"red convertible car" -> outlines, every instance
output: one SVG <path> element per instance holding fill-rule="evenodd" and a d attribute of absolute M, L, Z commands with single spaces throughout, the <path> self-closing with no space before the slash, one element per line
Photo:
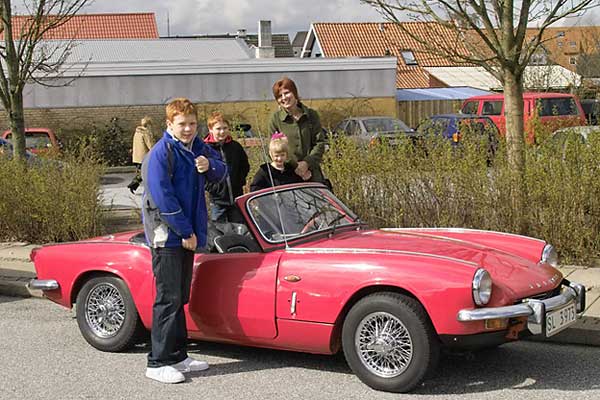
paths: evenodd
<path fill-rule="evenodd" d="M 552 336 L 573 323 L 585 306 L 585 287 L 566 280 L 556 268 L 557 258 L 554 248 L 542 240 L 505 233 L 464 229 L 368 229 L 355 214 L 322 185 L 304 183 L 262 190 L 239 197 L 236 202 L 245 216 L 246 224 L 222 225 L 211 229 L 208 252 L 196 255 L 190 302 L 186 308 L 189 338 L 330 355 L 342 350 L 351 369 L 365 384 L 382 391 L 403 392 L 411 390 L 434 369 L 442 346 L 471 349 L 494 346 L 528 335 Z M 77 321 L 83 337 L 93 346 L 102 351 L 122 351 L 134 344 L 140 331 L 151 327 L 154 286 L 149 249 L 141 232 L 129 232 L 72 243 L 46 245 L 31 252 L 38 276 L 29 286 L 43 290 L 49 299 L 68 308 L 76 304 Z"/>

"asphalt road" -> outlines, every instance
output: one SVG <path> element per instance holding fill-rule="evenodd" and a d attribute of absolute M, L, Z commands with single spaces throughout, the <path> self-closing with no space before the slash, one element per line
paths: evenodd
<path fill-rule="evenodd" d="M 147 347 L 142 346 L 126 353 L 102 353 L 89 346 L 80 335 L 72 312 L 46 300 L 0 297 L 0 399 L 213 399 L 417 399 L 421 400 L 458 399 L 529 399 L 551 400 L 571 398 L 580 400 L 600 398 L 600 348 L 529 342 L 515 343 L 482 353 L 444 356 L 435 375 L 413 393 L 406 395 L 376 392 L 364 385 L 351 373 L 342 357 L 316 355 L 197 342 L 191 345 L 190 352 L 195 358 L 207 360 L 211 366 L 209 370 L 189 375 L 185 383 L 174 385 L 162 385 L 144 377 Z"/>

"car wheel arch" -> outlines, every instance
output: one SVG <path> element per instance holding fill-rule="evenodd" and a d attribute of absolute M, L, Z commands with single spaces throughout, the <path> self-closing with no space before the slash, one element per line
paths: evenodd
<path fill-rule="evenodd" d="M 402 287 L 389 285 L 369 285 L 361 288 L 350 296 L 340 311 L 336 319 L 330 345 L 332 352 L 337 353 L 341 348 L 341 343 L 342 327 L 345 319 L 352 307 L 363 298 L 376 293 L 393 293 L 403 295 L 412 298 L 420 304 L 426 312 L 429 322 L 433 324 L 425 306 L 419 298 L 411 292 Z"/>
<path fill-rule="evenodd" d="M 95 270 L 89 270 L 80 274 L 75 280 L 72 286 L 69 300 L 71 305 L 75 304 L 78 295 L 80 291 L 86 282 L 94 278 L 102 276 L 113 277 L 120 279 L 125 283 L 127 287 L 130 287 L 129 283 L 124 277 L 117 273 L 109 271 Z M 135 303 L 135 295 L 133 298 Z"/>

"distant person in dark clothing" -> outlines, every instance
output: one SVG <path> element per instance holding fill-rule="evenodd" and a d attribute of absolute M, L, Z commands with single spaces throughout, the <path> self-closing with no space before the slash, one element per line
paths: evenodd
<path fill-rule="evenodd" d="M 230 134 L 230 124 L 220 112 L 213 112 L 209 118 L 207 124 L 209 131 L 208 135 L 204 138 L 204 142 L 208 144 L 220 154 L 222 159 L 227 165 L 229 169 L 229 175 L 224 182 L 216 183 L 208 182 L 205 189 L 210 193 L 211 202 L 211 219 L 216 222 L 225 222 L 244 223 L 243 217 L 235 203 L 234 199 L 243 194 L 243 190 L 250 167 L 247 154 L 241 144 L 233 139 Z"/>
<path fill-rule="evenodd" d="M 259 168 L 255 175 L 250 187 L 251 191 L 254 191 L 274 186 L 303 182 L 302 178 L 294 172 L 294 167 L 287 162 L 288 156 L 288 140 L 286 136 L 281 133 L 275 133 L 272 138 L 269 144 L 269 155 L 273 162 L 262 164 Z"/>

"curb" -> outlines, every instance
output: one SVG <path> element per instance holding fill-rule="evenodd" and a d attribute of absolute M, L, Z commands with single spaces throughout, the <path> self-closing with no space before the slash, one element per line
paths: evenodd
<path fill-rule="evenodd" d="M 106 174 L 111 174 L 126 173 L 135 172 L 137 167 L 133 166 L 113 166 L 111 167 L 107 167 L 106 172 Z"/>
<path fill-rule="evenodd" d="M 600 346 L 600 318 L 587 316 L 583 316 L 571 327 L 549 338 L 540 338 L 532 336 L 526 340 L 542 342 L 549 342 L 565 344 L 572 344 L 592 346 Z"/>

